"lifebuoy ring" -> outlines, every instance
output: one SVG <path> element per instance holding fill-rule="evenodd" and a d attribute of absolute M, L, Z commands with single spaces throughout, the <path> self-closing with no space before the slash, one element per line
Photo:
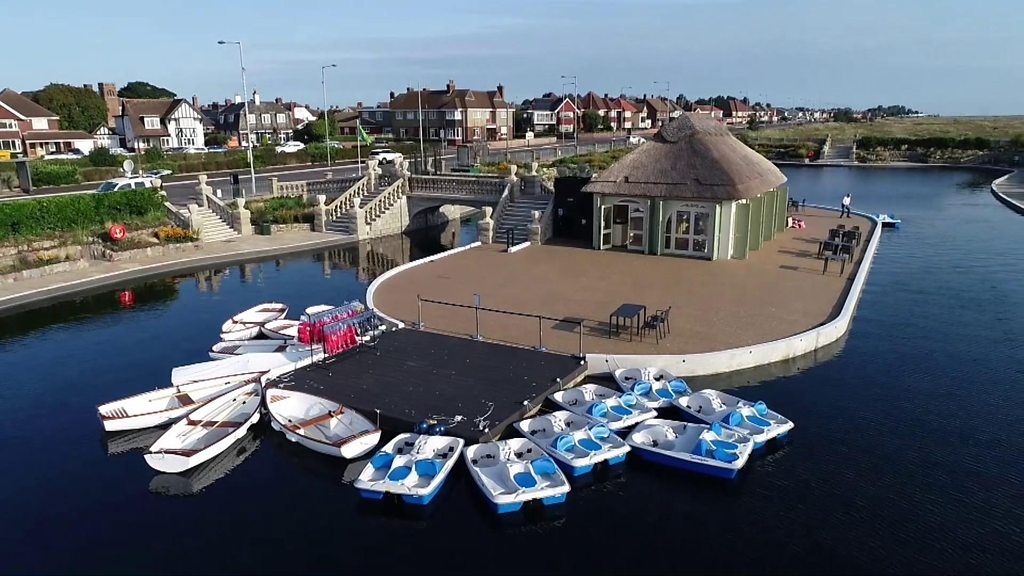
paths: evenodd
<path fill-rule="evenodd" d="M 133 307 L 135 303 L 135 295 L 133 291 L 129 290 L 125 290 L 118 293 L 119 301 L 122 307 L 127 308 Z"/>
<path fill-rule="evenodd" d="M 127 233 L 126 229 L 123 225 L 117 224 L 109 227 L 108 233 L 111 239 L 116 242 L 122 240 L 126 237 Z"/>

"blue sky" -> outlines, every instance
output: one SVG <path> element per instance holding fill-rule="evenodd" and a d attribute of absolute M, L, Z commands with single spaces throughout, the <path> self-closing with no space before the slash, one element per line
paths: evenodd
<path fill-rule="evenodd" d="M 97 3 L 63 0 L 20 2 L 12 13 L 20 23 L 45 23 L 45 29 L 8 22 L 6 46 L 23 46 L 21 54 L 6 54 L 2 84 L 18 90 L 34 89 L 52 81 L 74 84 L 144 80 L 167 87 L 185 97 L 197 94 L 204 103 L 241 93 L 236 47 L 217 46 L 218 38 L 244 41 L 249 89 L 258 88 L 263 97 L 321 104 L 320 65 L 337 62 L 339 68 L 327 71 L 330 104 L 385 101 L 389 91 L 420 85 L 439 88 L 450 78 L 463 87 L 490 89 L 500 82 L 514 101 L 562 88 L 561 74 L 577 74 L 581 91 L 653 93 L 656 81 L 669 82 L 673 96 L 681 92 L 691 98 L 728 92 L 779 105 L 868 106 L 899 103 L 942 115 L 1023 114 L 1024 106 L 1024 11 L 1019 0 L 524 0 L 513 2 L 428 2 L 417 0 L 307 2 L 183 0 Z"/>

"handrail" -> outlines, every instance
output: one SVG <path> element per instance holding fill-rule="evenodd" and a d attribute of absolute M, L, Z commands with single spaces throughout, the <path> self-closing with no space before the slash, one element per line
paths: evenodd
<path fill-rule="evenodd" d="M 330 220 L 334 220 L 344 214 L 358 205 L 359 201 L 366 191 L 369 180 L 369 176 L 364 176 L 335 199 L 324 207 L 327 212 Z"/>
<path fill-rule="evenodd" d="M 410 189 L 412 194 L 435 194 L 449 196 L 499 196 L 504 188 L 505 179 L 501 178 L 464 176 L 435 176 L 415 175 L 410 177 Z"/>
<path fill-rule="evenodd" d="M 479 327 L 479 312 L 483 311 L 519 317 L 534 318 L 538 319 L 538 345 L 535 350 L 542 351 L 547 351 L 543 344 L 543 333 L 541 320 L 547 320 L 557 322 L 571 322 L 579 325 L 579 341 L 578 358 L 585 358 L 583 351 L 584 320 L 574 321 L 541 315 L 470 305 L 423 298 L 417 293 L 418 315 L 416 328 L 421 329 L 425 326 L 422 320 L 422 302 L 458 308 L 473 309 L 477 313 L 475 339 L 482 340 Z"/>
<path fill-rule="evenodd" d="M 381 193 L 363 208 L 365 221 L 368 226 L 373 223 L 382 216 L 399 200 L 407 193 L 407 188 L 408 184 L 406 178 L 400 178 Z"/>
<path fill-rule="evenodd" d="M 219 198 L 214 195 L 209 193 L 204 189 L 203 194 L 208 201 L 208 206 L 211 211 L 223 220 L 230 228 L 232 221 L 232 209 Z"/>
<path fill-rule="evenodd" d="M 177 226 L 186 229 L 191 229 L 191 221 L 190 217 L 186 215 L 172 204 L 170 202 L 164 201 L 164 205 L 166 210 L 167 215 L 172 222 Z"/>
<path fill-rule="evenodd" d="M 512 184 L 508 182 L 499 200 L 496 205 L 492 215 L 492 219 L 494 223 L 495 229 L 497 229 L 502 217 L 511 197 L 511 188 Z"/>
<path fill-rule="evenodd" d="M 551 238 L 553 234 L 553 219 L 552 215 L 554 202 L 554 197 L 552 196 L 544 210 L 540 220 L 540 234 L 539 243 L 543 244 L 546 240 Z"/>

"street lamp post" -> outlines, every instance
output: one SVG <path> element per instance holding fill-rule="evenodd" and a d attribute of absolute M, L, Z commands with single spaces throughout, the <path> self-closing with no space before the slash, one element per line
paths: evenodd
<path fill-rule="evenodd" d="M 249 121 L 250 117 L 248 103 L 248 93 L 246 84 L 246 80 L 242 42 L 238 41 L 230 41 L 220 40 L 217 44 L 222 45 L 234 44 L 238 46 L 242 85 L 243 100 L 246 123 L 247 155 L 250 171 L 250 180 L 253 194 L 255 195 L 256 191 L 256 187 L 252 148 L 253 145 L 250 122 Z M 242 190 L 242 197 L 245 198 L 244 187 Z"/>
<path fill-rule="evenodd" d="M 665 123 L 667 124 L 671 119 L 671 107 L 668 101 L 671 90 L 670 87 L 670 81 L 666 80 L 667 81 L 654 81 L 655 86 L 662 84 L 666 86 L 665 91 L 666 119 Z"/>
<path fill-rule="evenodd" d="M 574 142 L 575 154 L 579 156 L 579 151 L 578 134 L 580 122 L 580 117 L 578 105 L 578 81 L 576 75 L 561 75 L 561 79 L 567 79 L 571 77 L 574 88 Z"/>
<path fill-rule="evenodd" d="M 323 90 L 324 110 L 325 142 L 327 153 L 327 164 L 329 168 L 331 165 L 331 158 L 330 154 L 331 150 L 331 143 L 329 137 L 329 123 L 328 119 L 329 113 L 328 108 L 325 71 L 328 68 L 336 68 L 338 64 L 327 65 L 321 66 L 322 86 Z"/>
<path fill-rule="evenodd" d="M 618 123 L 620 126 L 624 124 L 624 119 L 625 117 L 624 110 L 621 106 L 621 101 L 625 95 L 625 90 L 628 89 L 632 90 L 632 86 L 621 86 L 620 89 L 619 96 L 620 102 L 619 119 Z"/>

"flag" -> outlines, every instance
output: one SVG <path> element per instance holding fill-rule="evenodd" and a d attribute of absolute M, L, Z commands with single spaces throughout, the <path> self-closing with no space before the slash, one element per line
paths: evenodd
<path fill-rule="evenodd" d="M 366 133 L 362 126 L 358 126 L 358 137 L 360 141 L 367 145 L 373 145 L 374 139 Z"/>

